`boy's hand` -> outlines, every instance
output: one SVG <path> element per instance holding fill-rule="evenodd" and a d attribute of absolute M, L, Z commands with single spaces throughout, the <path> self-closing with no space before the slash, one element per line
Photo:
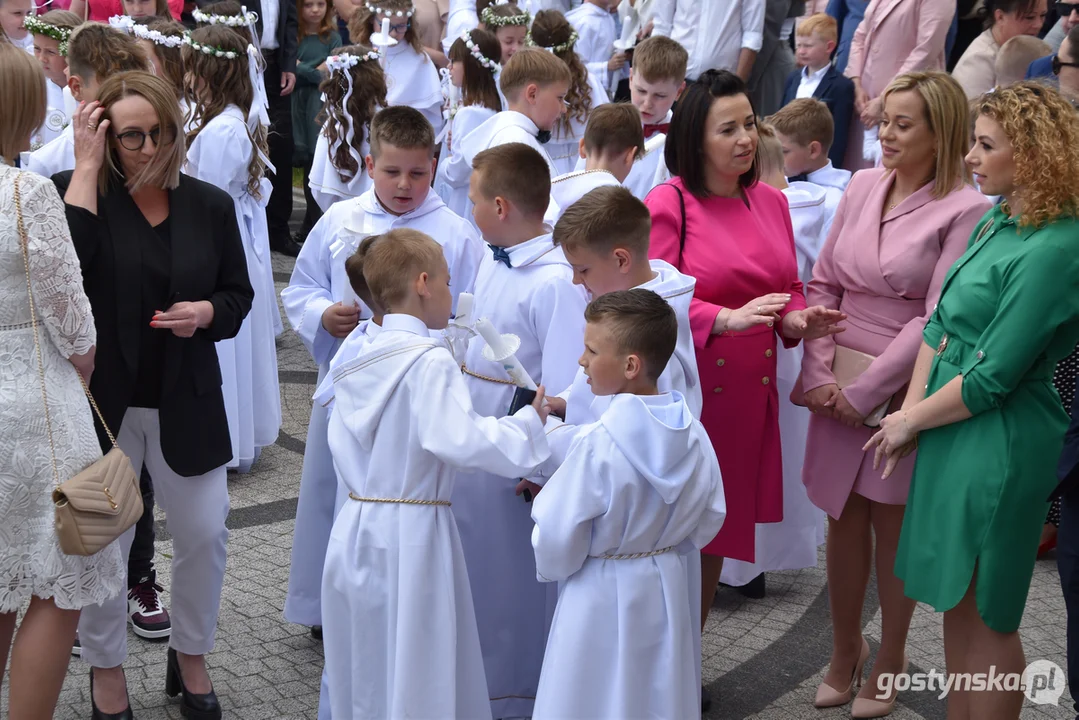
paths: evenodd
<path fill-rule="evenodd" d="M 339 302 L 326 309 L 323 314 L 321 322 L 325 330 L 336 338 L 345 338 L 358 325 L 360 308 L 356 306 L 347 306 Z"/>
<path fill-rule="evenodd" d="M 549 415 L 553 415 L 563 420 L 565 420 L 567 405 L 566 400 L 557 396 L 553 396 L 546 399 L 549 411 Z"/>
<path fill-rule="evenodd" d="M 534 499 L 538 494 L 542 488 L 542 487 L 528 480 L 521 479 L 516 487 L 516 496 L 521 496 L 526 491 L 530 492 L 532 498 Z"/>
<path fill-rule="evenodd" d="M 608 63 L 608 71 L 616 71 L 620 70 L 625 66 L 626 60 L 626 54 L 623 52 L 616 52 L 610 59 Z"/>
<path fill-rule="evenodd" d="M 536 396 L 531 405 L 536 411 L 540 418 L 541 422 L 545 423 L 547 418 L 550 413 L 550 406 L 545 403 L 545 389 L 543 385 L 540 385 L 536 392 Z"/>

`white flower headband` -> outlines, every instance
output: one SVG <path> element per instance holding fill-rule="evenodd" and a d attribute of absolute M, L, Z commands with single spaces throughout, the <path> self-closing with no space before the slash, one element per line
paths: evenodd
<path fill-rule="evenodd" d="M 71 30 L 60 28 L 42 21 L 38 17 L 30 15 L 25 17 L 23 25 L 27 30 L 34 34 L 44 35 L 58 41 L 58 51 L 62 57 L 67 55 L 67 50 L 68 40 L 71 34 Z"/>
<path fill-rule="evenodd" d="M 131 35 L 136 24 L 131 16 L 121 15 L 118 16 L 111 16 L 108 21 L 108 23 L 112 28 L 117 29 Z"/>
<path fill-rule="evenodd" d="M 239 57 L 239 53 L 232 51 L 228 51 L 217 47 L 200 44 L 192 39 L 190 32 L 182 38 L 181 43 L 190 47 L 195 51 L 208 55 L 212 55 L 217 58 L 233 60 Z"/>
<path fill-rule="evenodd" d="M 411 18 L 415 12 L 414 7 L 411 7 L 407 10 L 400 10 L 394 11 L 381 9 L 375 4 L 371 2 L 366 2 L 365 5 L 366 9 L 373 14 L 380 14 L 387 17 L 395 16 L 399 18 Z"/>
<path fill-rule="evenodd" d="M 159 31 L 152 30 L 143 25 L 135 24 L 132 28 L 133 34 L 137 37 L 154 43 L 154 44 L 172 48 L 176 48 L 184 44 L 184 36 L 165 35 Z"/>
<path fill-rule="evenodd" d="M 192 12 L 192 17 L 199 23 L 214 25 L 219 24 L 231 27 L 245 27 L 254 25 L 258 19 L 257 13 L 253 12 L 247 12 L 245 7 L 240 15 L 216 15 L 208 14 L 197 8 Z"/>
<path fill-rule="evenodd" d="M 526 41 L 528 45 L 540 48 L 554 54 L 564 52 L 570 50 L 575 44 L 579 37 L 577 31 L 573 29 L 567 41 L 559 45 L 549 47 L 538 45 L 533 38 L 530 31 L 526 37 Z"/>
<path fill-rule="evenodd" d="M 369 61 L 378 61 L 381 55 L 373 50 L 361 56 L 344 53 L 327 57 L 326 62 L 327 69 L 331 72 L 338 70 L 348 70 L 362 62 Z"/>
<path fill-rule="evenodd" d="M 470 53 L 483 67 L 496 74 L 502 69 L 500 64 L 486 57 L 472 39 L 470 32 L 465 32 L 460 39 L 464 42 Z"/>
<path fill-rule="evenodd" d="M 510 4 L 510 0 L 497 0 L 494 4 L 484 9 L 481 19 L 484 25 L 495 28 L 507 26 L 523 26 L 528 27 L 531 23 L 531 16 L 527 11 L 523 11 L 522 14 L 505 17 L 494 14 L 493 7 Z"/>

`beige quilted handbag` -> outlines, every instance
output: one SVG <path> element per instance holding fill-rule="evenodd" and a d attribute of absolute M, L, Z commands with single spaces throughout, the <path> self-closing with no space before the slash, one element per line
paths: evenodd
<path fill-rule="evenodd" d="M 53 471 L 57 486 L 52 495 L 55 508 L 55 525 L 61 551 L 69 555 L 87 556 L 98 552 L 135 524 L 143 513 L 143 504 L 137 475 L 128 457 L 119 447 L 80 373 L 76 372 L 87 396 L 113 446 L 107 454 L 65 482 L 60 483 L 46 392 L 43 357 L 38 335 L 37 322 L 30 276 L 27 235 L 23 223 L 19 185 L 19 175 L 14 182 L 14 196 L 19 234 L 23 252 L 34 340 L 38 360 L 47 431 L 53 458 Z"/>

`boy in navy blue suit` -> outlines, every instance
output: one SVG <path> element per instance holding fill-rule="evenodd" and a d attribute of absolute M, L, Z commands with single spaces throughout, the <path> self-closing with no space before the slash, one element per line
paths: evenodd
<path fill-rule="evenodd" d="M 845 153 L 854 99 L 854 89 L 853 82 L 834 69 L 831 63 L 831 54 L 835 50 L 837 39 L 837 24 L 834 18 L 818 12 L 798 24 L 796 34 L 796 55 L 801 68 L 794 71 L 787 78 L 783 100 L 783 106 L 798 98 L 815 98 L 825 103 L 832 114 L 834 127 L 833 142 L 828 155 L 835 167 L 840 167 Z"/>

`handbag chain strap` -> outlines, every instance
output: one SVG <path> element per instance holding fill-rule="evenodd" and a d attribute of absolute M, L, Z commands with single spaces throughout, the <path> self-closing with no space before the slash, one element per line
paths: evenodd
<path fill-rule="evenodd" d="M 17 225 L 24 262 L 33 335 L 38 364 L 39 376 L 47 430 L 52 458 L 53 470 L 56 486 L 60 487 L 60 482 L 56 459 L 51 420 L 47 398 L 43 356 L 38 334 L 37 317 L 30 273 L 28 239 L 23 220 L 19 183 L 22 173 L 18 173 L 14 183 L 14 197 Z M 84 391 L 100 421 L 105 432 L 114 448 L 119 448 L 116 439 L 108 426 L 81 373 L 76 368 L 76 374 Z"/>

